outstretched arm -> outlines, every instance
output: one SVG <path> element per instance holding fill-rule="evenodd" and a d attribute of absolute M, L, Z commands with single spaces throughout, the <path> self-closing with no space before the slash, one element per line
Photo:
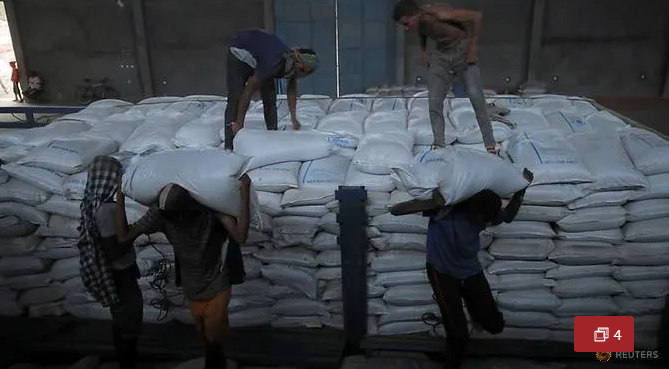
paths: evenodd
<path fill-rule="evenodd" d="M 523 200 L 526 190 L 526 188 L 515 193 L 505 208 L 501 209 L 499 218 L 493 223 L 498 224 L 504 222 L 509 223 L 513 221 L 517 215 L 522 204 Z M 531 183 L 534 177 L 532 171 L 531 173 L 528 169 L 524 169 L 523 174 L 526 180 Z"/>
<path fill-rule="evenodd" d="M 240 192 L 241 200 L 239 214 L 238 218 L 233 217 L 226 214 L 219 214 L 219 219 L 230 235 L 237 243 L 244 244 L 247 240 L 250 221 L 250 187 L 251 181 L 248 175 L 246 173 L 240 180 Z"/>
<path fill-rule="evenodd" d="M 118 244 L 127 246 L 132 245 L 137 238 L 143 234 L 150 234 L 161 231 L 162 227 L 161 217 L 155 209 L 149 209 L 145 215 L 135 222 L 132 226 L 128 226 L 127 218 L 125 208 L 125 198 L 121 186 L 120 177 L 117 185 L 116 204 L 116 235 Z"/>
<path fill-rule="evenodd" d="M 396 216 L 422 212 L 434 210 L 440 208 L 444 206 L 445 202 L 439 191 L 434 189 L 432 198 L 425 200 L 420 200 L 416 199 L 400 203 L 395 205 L 391 207 L 390 212 L 391 214 Z"/>

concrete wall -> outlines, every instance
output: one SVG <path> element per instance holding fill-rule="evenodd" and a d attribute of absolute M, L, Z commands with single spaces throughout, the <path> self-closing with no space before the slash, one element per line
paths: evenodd
<path fill-rule="evenodd" d="M 138 101 L 151 92 L 155 95 L 226 94 L 225 47 L 232 33 L 245 28 L 264 28 L 264 0 L 60 0 L 4 0 L 13 3 L 15 10 L 15 30 L 20 36 L 20 46 L 26 70 L 34 70 L 43 77 L 49 98 L 53 101 L 76 101 L 76 85 L 82 85 L 84 78 L 98 79 L 109 77 L 124 99 Z M 141 57 L 144 45 L 148 47 L 148 73 Z M 137 34 L 145 33 L 146 41 L 143 45 Z"/>
<path fill-rule="evenodd" d="M 263 28 L 274 23 L 273 4 L 281 0 L 3 0 L 13 6 L 12 35 L 20 35 L 15 44 L 18 58 L 28 70 L 35 70 L 45 78 L 48 95 L 55 101 L 75 101 L 75 86 L 82 84 L 84 78 L 109 78 L 126 99 L 137 100 L 149 95 L 225 94 L 225 46 L 234 31 L 246 28 Z M 596 96 L 669 96 L 668 74 L 669 34 L 669 0 L 450 0 L 449 4 L 482 10 L 484 22 L 480 48 L 481 65 L 485 86 L 500 91 L 517 88 L 531 74 L 554 92 Z M 392 70 L 397 70 L 395 84 L 413 84 L 417 77 L 427 78 L 427 71 L 420 65 L 417 35 L 405 34 L 401 37 L 387 37 L 398 40 L 397 52 L 388 51 L 384 74 L 392 78 Z M 340 81 L 350 80 L 359 68 L 343 68 L 347 60 L 340 60 Z M 373 18 L 379 24 L 387 18 L 389 32 L 403 32 L 392 28 L 390 14 Z M 340 53 L 343 49 L 353 41 L 340 39 Z M 344 0 L 348 3 L 366 0 Z"/>

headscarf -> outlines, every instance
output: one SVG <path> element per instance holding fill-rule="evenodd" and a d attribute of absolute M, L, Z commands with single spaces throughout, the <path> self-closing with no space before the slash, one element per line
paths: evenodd
<path fill-rule="evenodd" d="M 97 301 L 105 307 L 118 303 L 119 299 L 110 266 L 101 248 L 101 237 L 95 219 L 95 214 L 102 204 L 112 202 L 114 198 L 118 178 L 121 174 L 122 166 L 117 159 L 107 156 L 99 156 L 94 159 L 89 168 L 86 186 L 83 199 L 80 206 L 81 216 L 79 229 L 80 233 L 78 244 L 80 256 L 81 277 L 84 285 Z"/>
<path fill-rule="evenodd" d="M 284 74 L 286 78 L 293 77 L 295 74 L 295 68 L 296 64 L 300 64 L 312 72 L 318 68 L 319 64 L 319 59 L 317 53 L 301 53 L 298 48 L 293 48 L 287 53 L 286 58 L 285 69 Z"/>

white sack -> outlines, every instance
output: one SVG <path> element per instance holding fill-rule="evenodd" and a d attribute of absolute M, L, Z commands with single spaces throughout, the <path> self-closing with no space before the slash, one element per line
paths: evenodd
<path fill-rule="evenodd" d="M 593 297 L 606 296 L 620 294 L 625 292 L 625 288 L 612 278 L 608 277 L 590 277 L 586 278 L 582 278 L 576 283 L 566 280 L 557 280 L 557 286 L 553 288 L 553 293 L 562 299 L 571 298 Z"/>
<path fill-rule="evenodd" d="M 278 216 L 282 214 L 281 202 L 282 194 L 280 193 L 267 192 L 263 191 L 257 191 L 258 201 L 258 206 L 262 212 L 271 216 Z"/>
<path fill-rule="evenodd" d="M 587 115 L 582 115 L 586 117 L 586 122 L 595 130 L 599 132 L 606 133 L 616 133 L 622 129 L 628 128 L 631 126 L 615 115 L 610 111 L 606 110 L 598 110 Z M 577 101 L 574 101 L 574 105 L 576 106 Z"/>
<path fill-rule="evenodd" d="M 535 108 L 510 108 L 510 113 L 504 117 L 516 125 L 515 131 L 525 131 L 529 132 L 539 130 L 543 130 L 549 128 L 548 122 L 547 122 L 541 109 Z"/>
<path fill-rule="evenodd" d="M 544 273 L 549 270 L 557 267 L 556 263 L 549 261 L 538 261 L 534 262 L 522 261 L 513 261 L 504 260 L 500 261 L 495 261 L 487 268 L 487 272 L 493 275 L 518 274 L 531 274 Z"/>
<path fill-rule="evenodd" d="M 371 263 L 371 270 L 378 272 L 392 272 L 401 271 L 424 270 L 426 261 L 426 256 L 425 252 L 417 251 L 387 251 L 376 254 L 377 255 Z"/>
<path fill-rule="evenodd" d="M 510 223 L 502 223 L 489 229 L 496 238 L 552 238 L 555 234 L 549 223 L 543 222 L 521 221 L 515 221 Z"/>
<path fill-rule="evenodd" d="M 316 267 L 320 264 L 316 258 L 317 254 L 312 251 L 297 247 L 293 248 L 290 248 L 278 250 L 272 249 L 265 249 L 254 253 L 254 257 L 267 264 L 277 264 L 297 266 L 308 267 Z"/>
<path fill-rule="evenodd" d="M 157 153 L 146 156 L 127 167 L 123 176 L 123 192 L 135 200 L 147 206 L 155 202 L 162 188 L 171 183 L 177 184 L 188 190 L 196 201 L 214 210 L 237 217 L 240 207 L 239 182 L 236 177 L 240 172 L 246 161 L 244 157 L 232 153 L 214 149 L 197 150 L 193 149 L 183 149 Z M 253 211 L 256 206 L 252 206 L 252 219 L 258 220 L 259 215 Z M 257 197 L 252 194 L 252 204 L 257 204 Z"/>
<path fill-rule="evenodd" d="M 391 111 L 385 111 L 375 112 L 366 117 L 364 124 L 364 135 L 395 133 L 402 133 L 407 131 L 407 116 L 408 112 L 405 110 L 393 110 Z"/>
<path fill-rule="evenodd" d="M 364 132 L 363 123 L 369 112 L 360 110 L 361 111 L 354 111 L 338 112 L 329 114 L 320 120 L 316 128 L 319 131 L 344 136 L 350 136 L 355 140 L 355 144 L 352 148 L 357 147 L 357 141 L 362 137 Z"/>
<path fill-rule="evenodd" d="M 549 312 L 525 311 L 519 312 L 502 309 L 501 313 L 503 314 L 505 323 L 506 326 L 515 327 L 540 328 L 550 328 L 559 324 L 559 320 Z"/>
<path fill-rule="evenodd" d="M 380 316 L 377 324 L 382 325 L 396 322 L 415 321 L 421 321 L 424 314 L 430 313 L 440 317 L 439 306 L 434 303 L 420 306 L 393 306 L 387 309 L 387 313 Z"/>
<path fill-rule="evenodd" d="M 46 144 L 56 139 L 77 134 L 92 128 L 89 123 L 79 120 L 68 119 L 67 117 L 63 117 L 52 122 L 45 126 L 27 129 L 18 129 L 8 130 L 0 134 L 0 142 L 8 146 L 14 145 L 35 146 Z"/>
<path fill-rule="evenodd" d="M 640 200 L 662 198 L 669 198 L 669 173 L 664 173 L 647 177 L 649 184 L 648 188 L 644 191 L 639 191 L 634 198 L 636 200 Z"/>
<path fill-rule="evenodd" d="M 432 128 L 427 110 L 417 109 L 411 111 L 408 120 L 408 131 L 415 136 L 415 145 L 426 145 L 428 151 L 434 140 Z M 446 120 L 445 125 L 445 144 L 449 145 L 456 141 L 457 137 L 457 133 L 455 129 L 452 125 L 449 120 Z"/>
<path fill-rule="evenodd" d="M 383 232 L 396 233 L 427 233 L 429 218 L 414 214 L 395 216 L 389 213 L 387 213 L 374 217 L 369 224 L 372 226 L 377 228 Z"/>
<path fill-rule="evenodd" d="M 15 317 L 21 316 L 24 312 L 22 308 L 18 305 L 17 301 L 17 297 L 18 293 L 16 291 L 12 291 L 4 289 L 0 289 L 0 316 Z"/>
<path fill-rule="evenodd" d="M 306 217 L 319 218 L 329 213 L 329 209 L 323 205 L 307 205 L 303 206 L 291 206 L 283 208 L 280 215 L 287 216 L 295 216 Z"/>
<path fill-rule="evenodd" d="M 244 257 L 243 259 L 245 275 L 246 279 L 249 280 L 253 279 L 260 278 L 261 273 L 261 269 L 263 265 L 261 261 L 251 257 Z"/>
<path fill-rule="evenodd" d="M 605 276 L 611 276 L 612 268 L 609 264 L 599 264 L 597 265 L 560 265 L 556 268 L 547 271 L 546 274 L 547 278 L 559 280 L 564 279 L 578 279 L 590 277 Z M 574 281 L 574 283 L 578 283 L 578 281 Z"/>
<path fill-rule="evenodd" d="M 545 130 L 540 131 L 519 133 L 514 135 L 509 139 L 506 151 L 509 156 L 518 166 L 527 168 L 534 173 L 533 185 L 571 183 L 592 183 L 595 179 L 583 164 L 580 156 L 574 147 L 556 130 Z"/>
<path fill-rule="evenodd" d="M 631 202 L 625 205 L 625 209 L 627 212 L 627 222 L 635 222 L 653 219 L 669 217 L 669 199 L 651 199 L 649 200 L 644 200 Z"/>
<path fill-rule="evenodd" d="M 19 296 L 18 303 L 22 307 L 27 307 L 31 305 L 35 305 L 48 303 L 61 300 L 66 296 L 67 292 L 60 283 L 53 283 L 47 287 L 43 287 L 32 289 L 25 291 Z"/>
<path fill-rule="evenodd" d="M 406 108 L 407 102 L 405 98 L 395 97 L 380 97 L 373 100 L 372 107 L 372 111 L 376 112 L 385 111 L 405 110 Z"/>
<path fill-rule="evenodd" d="M 296 117 L 301 124 L 300 129 L 302 131 L 307 131 L 314 130 L 318 123 L 326 114 L 320 107 L 306 106 L 302 106 L 298 103 L 296 111 Z M 285 116 L 281 117 L 278 123 L 278 129 L 284 131 L 292 131 L 292 118 L 288 113 Z"/>
<path fill-rule="evenodd" d="M 419 270 L 401 271 L 380 273 L 375 276 L 374 280 L 374 284 L 389 287 L 400 285 L 413 284 L 420 284 L 429 283 L 426 269 Z"/>
<path fill-rule="evenodd" d="M 338 280 L 330 280 L 323 291 L 321 298 L 324 301 L 342 300 L 343 296 L 343 291 L 342 282 L 339 278 Z M 375 298 L 382 297 L 386 291 L 385 287 L 376 285 L 373 283 L 373 279 L 368 278 L 367 283 L 367 296 L 370 298 Z"/>
<path fill-rule="evenodd" d="M 254 308 L 230 314 L 229 318 L 230 326 L 235 328 L 238 327 L 251 327 L 264 326 L 269 324 L 276 318 L 272 313 L 270 308 Z"/>
<path fill-rule="evenodd" d="M 504 291 L 519 290 L 540 289 L 548 287 L 552 287 L 556 285 L 555 281 L 548 279 L 546 279 L 544 273 L 524 274 L 526 273 L 518 274 L 505 274 L 497 275 L 488 273 L 485 273 L 492 290 Z"/>
<path fill-rule="evenodd" d="M 327 188 L 309 187 L 305 187 L 303 188 L 288 189 L 282 197 L 281 204 L 282 207 L 317 205 L 325 205 L 335 199 L 335 192 Z"/>
<path fill-rule="evenodd" d="M 279 193 L 283 192 L 291 188 L 298 188 L 298 174 L 301 164 L 300 162 L 284 162 L 261 167 L 247 172 L 254 186 L 258 191 L 263 191 Z"/>
<path fill-rule="evenodd" d="M 576 148 L 584 165 L 595 178 L 595 182 L 589 186 L 592 191 L 635 189 L 644 188 L 648 186 L 648 182 L 642 173 L 637 170 L 629 158 L 617 134 L 603 134 L 599 132 L 587 132 L 573 135 L 568 138 L 570 143 Z"/>
<path fill-rule="evenodd" d="M 537 289 L 510 291 L 499 292 L 496 299 L 500 307 L 514 311 L 533 311 L 550 312 L 562 305 L 560 299 L 553 294 L 550 289 L 546 288 Z"/>
<path fill-rule="evenodd" d="M 48 273 L 40 273 L 38 274 L 32 274 L 12 277 L 0 279 L 0 287 L 4 288 L 8 288 L 14 290 L 24 290 L 37 288 L 42 287 L 47 287 L 53 281 Z M 2 295 L 0 292 L 0 298 Z"/>
<path fill-rule="evenodd" d="M 388 193 L 394 190 L 396 186 L 390 175 L 376 175 L 363 172 L 357 169 L 354 165 L 350 165 L 346 176 L 345 183 L 346 186 L 364 186 L 367 191 L 388 192 Z"/>
<path fill-rule="evenodd" d="M 38 226 L 28 221 L 22 219 L 16 216 L 10 215 L 0 215 L 0 237 L 6 237 L 4 238 L 15 237 L 20 237 L 29 235 L 35 232 Z"/>
<path fill-rule="evenodd" d="M 323 317 L 318 316 L 292 317 L 286 316 L 279 316 L 275 320 L 271 322 L 271 328 L 286 329 L 295 329 L 300 328 L 315 329 L 319 329 L 323 326 L 322 321 Z"/>
<path fill-rule="evenodd" d="M 523 204 L 547 206 L 563 206 L 585 196 L 583 188 L 577 185 L 563 184 L 558 184 L 556 185 L 540 185 L 528 187 L 524 197 Z"/>
<path fill-rule="evenodd" d="M 591 297 L 568 298 L 563 298 L 561 306 L 554 310 L 553 314 L 559 317 L 568 317 L 572 319 L 573 322 L 573 316 L 586 315 L 615 315 L 618 311 L 618 307 L 609 296 L 599 296 Z"/>
<path fill-rule="evenodd" d="M 79 219 L 69 218 L 54 214 L 49 217 L 48 225 L 41 225 L 36 232 L 37 235 L 44 237 L 51 237 L 78 238 L 80 233 L 78 229 L 80 225 Z"/>
<path fill-rule="evenodd" d="M 71 218 L 78 219 L 81 217 L 81 212 L 80 208 L 81 202 L 77 201 L 68 200 L 64 197 L 59 195 L 53 195 L 49 200 L 42 204 L 37 206 L 36 208 L 41 211 L 52 214 L 56 214 Z"/>
<path fill-rule="evenodd" d="M 237 134 L 234 139 L 234 143 L 235 153 L 252 158 L 249 162 L 246 171 L 269 165 L 284 162 L 293 162 L 313 160 L 328 156 L 335 147 L 328 142 L 326 136 L 320 133 L 301 131 L 273 131 L 242 129 Z M 257 144 L 260 142 L 264 144 Z"/>
<path fill-rule="evenodd" d="M 622 265 L 650 266 L 669 265 L 669 243 L 626 243 L 617 247 L 617 253 L 614 260 L 615 264 Z"/>
<path fill-rule="evenodd" d="M 17 256 L 21 256 L 30 255 L 34 252 L 41 240 L 40 238 L 34 235 L 28 235 L 30 236 L 7 238 L 0 238 L 0 257 Z"/>
<path fill-rule="evenodd" d="M 2 165 L 2 169 L 9 173 L 11 176 L 45 191 L 57 194 L 64 194 L 64 183 L 68 176 L 68 175 L 50 170 L 46 169 L 13 164 L 14 163 Z"/>
<path fill-rule="evenodd" d="M 71 257 L 73 258 L 63 259 L 55 261 L 51 267 L 49 274 L 53 280 L 58 281 L 64 281 L 75 277 L 80 274 L 79 265 L 79 257 Z"/>
<path fill-rule="evenodd" d="M 449 147 L 441 149 L 430 151 L 416 157 L 414 165 L 394 168 L 393 178 L 398 188 L 410 193 L 413 197 L 423 197 L 431 194 L 433 189 L 438 187 L 447 204 L 459 202 L 485 189 L 491 190 L 502 196 L 509 195 L 528 186 L 528 182 L 524 178 L 521 170 L 512 164 L 486 152 L 457 147 Z M 474 166 L 478 170 L 471 170 Z"/>
<path fill-rule="evenodd" d="M 246 296 L 232 297 L 229 304 L 228 309 L 229 313 L 233 313 L 241 311 L 252 308 L 271 307 L 275 302 L 275 300 L 266 296 L 260 295 L 253 296 Z"/>
<path fill-rule="evenodd" d="M 282 217 L 273 218 L 273 240 L 275 243 L 275 247 L 299 246 L 300 245 L 305 246 L 310 244 L 318 230 L 319 218 L 315 218 L 294 216 L 280 216 Z"/>
<path fill-rule="evenodd" d="M 664 307 L 664 298 L 637 299 L 622 295 L 613 297 L 613 300 L 619 309 L 617 314 L 624 315 L 636 315 L 660 313 Z"/>
<path fill-rule="evenodd" d="M 61 316 L 67 313 L 66 312 L 62 305 L 62 302 L 52 302 L 43 304 L 34 305 L 28 306 L 28 317 L 33 318 L 37 318 L 51 316 Z"/>
<path fill-rule="evenodd" d="M 320 315 L 321 316 L 329 316 L 329 310 L 327 305 L 322 302 L 303 298 L 291 298 L 289 299 L 284 299 L 277 301 L 271 309 L 273 314 L 281 316 L 290 316 L 294 317 Z"/>
<path fill-rule="evenodd" d="M 119 145 L 116 141 L 109 139 L 93 139 L 86 137 L 73 137 L 55 140 L 45 145 L 36 147 L 25 156 L 17 161 L 16 164 L 47 169 L 68 174 L 74 174 L 86 169 L 96 156 L 107 155 L 117 151 Z"/>
<path fill-rule="evenodd" d="M 394 167 L 409 165 L 413 158 L 412 147 L 413 149 L 413 137 L 404 133 L 397 133 L 393 132 L 388 134 L 377 134 L 365 136 L 360 142 L 352 161 L 357 170 L 370 174 L 383 175 L 387 175 L 391 174 Z"/>
<path fill-rule="evenodd" d="M 324 251 L 339 250 L 338 238 L 336 235 L 326 232 L 320 232 L 316 234 L 316 235 L 310 248 L 316 251 Z"/>
<path fill-rule="evenodd" d="M 200 117 L 185 124 L 177 131 L 174 137 L 171 141 L 175 147 L 184 148 L 198 148 L 215 147 L 219 146 L 224 138 L 219 133 L 224 128 L 225 120 L 225 115 L 215 116 Z"/>
<path fill-rule="evenodd" d="M 382 250 L 386 249 L 391 250 L 407 250 L 420 251 L 425 252 L 426 248 L 427 236 L 426 234 L 414 233 L 390 233 L 387 238 L 387 242 L 384 249 L 379 249 Z"/>
<path fill-rule="evenodd" d="M 517 221 L 526 221 L 549 222 L 555 222 L 560 220 L 573 213 L 568 208 L 559 206 L 550 206 L 528 205 L 523 204 L 520 208 L 519 211 L 514 220 Z"/>
<path fill-rule="evenodd" d="M 352 111 L 369 111 L 374 100 L 372 95 L 362 94 L 349 94 L 347 95 L 342 95 L 339 99 L 335 99 L 330 105 L 329 109 L 329 113 L 343 112 Z"/>
<path fill-rule="evenodd" d="M 27 221 L 33 224 L 40 225 L 44 225 L 48 223 L 49 219 L 47 214 L 35 208 L 21 203 L 11 202 L 2 202 L 0 205 L 0 217 L 14 216 L 22 220 Z"/>
<path fill-rule="evenodd" d="M 44 202 L 49 198 L 50 194 L 44 190 L 26 182 L 15 178 L 11 178 L 6 182 L 0 185 L 0 202 L 17 202 L 33 206 L 38 205 Z"/>
<path fill-rule="evenodd" d="M 568 204 L 567 207 L 571 210 L 575 210 L 587 208 L 610 206 L 620 206 L 624 204 L 634 197 L 635 191 L 611 191 L 609 192 L 597 192 L 578 199 Z"/>
<path fill-rule="evenodd" d="M 593 242 L 608 243 L 616 245 L 622 243 L 624 238 L 622 230 L 619 227 L 614 229 L 579 232 L 567 232 L 560 230 L 557 235 L 558 238 L 565 241 L 580 242 Z"/>
<path fill-rule="evenodd" d="M 449 114 L 449 118 L 455 128 L 458 132 L 458 141 L 467 144 L 482 143 L 483 141 L 480 129 L 473 108 L 469 107 L 464 107 L 453 110 Z M 506 124 L 490 120 L 493 131 L 493 135 L 496 142 L 502 142 L 508 139 L 511 133 L 510 129 Z"/>
<path fill-rule="evenodd" d="M 489 248 L 488 251 L 495 259 L 502 260 L 516 260 L 539 261 L 545 260 L 555 247 L 551 239 L 496 239 Z"/>
<path fill-rule="evenodd" d="M 615 279 L 619 281 L 624 281 L 647 280 L 669 278 L 669 266 L 665 265 L 661 266 L 618 266 L 613 268 L 613 272 L 612 274 Z"/>
<path fill-rule="evenodd" d="M 555 241 L 555 250 L 551 252 L 548 258 L 550 260 L 563 265 L 586 265 L 611 264 L 617 255 L 617 248 L 604 242 L 580 241 Z"/>
<path fill-rule="evenodd" d="M 303 293 L 310 299 L 317 299 L 318 281 L 314 276 L 301 269 L 279 265 L 266 265 L 261 269 L 261 273 L 264 278 L 275 284 L 285 286 L 299 291 Z"/>
<path fill-rule="evenodd" d="M 658 279 L 654 280 L 626 281 L 620 283 L 625 289 L 629 295 L 637 299 L 664 298 L 669 292 L 669 280 L 665 279 Z"/>
<path fill-rule="evenodd" d="M 383 336 L 393 335 L 397 335 L 414 334 L 427 332 L 432 330 L 432 326 L 429 325 L 420 320 L 416 321 L 397 322 L 381 325 L 378 328 L 378 335 Z"/>
<path fill-rule="evenodd" d="M 669 217 L 660 218 L 628 223 L 623 228 L 625 241 L 632 242 L 662 242 L 669 241 Z"/>
<path fill-rule="evenodd" d="M 89 137 L 95 140 L 111 139 L 120 145 L 128 139 L 132 134 L 144 121 L 146 117 L 137 113 L 127 113 L 115 114 L 106 118 L 102 121 L 94 125 L 91 129 L 79 134 L 78 137 Z"/>
<path fill-rule="evenodd" d="M 669 142 L 655 133 L 638 128 L 629 128 L 620 132 L 620 137 L 627 152 L 637 169 L 647 176 L 665 173 L 669 173 Z"/>
<path fill-rule="evenodd" d="M 88 176 L 88 172 L 84 171 L 70 176 L 65 179 L 62 186 L 63 190 L 63 194 L 67 199 L 72 200 L 81 200 L 83 199 Z"/>
<path fill-rule="evenodd" d="M 559 131 L 562 135 L 567 135 L 584 132 L 593 132 L 594 128 L 584 119 L 580 116 L 571 112 L 563 111 L 555 111 L 545 115 L 547 123 L 551 129 Z"/>
<path fill-rule="evenodd" d="M 577 210 L 572 214 L 556 222 L 561 229 L 568 232 L 578 232 L 602 230 L 621 227 L 626 221 L 626 210 L 620 206 L 607 206 L 601 207 L 588 208 Z"/>
<path fill-rule="evenodd" d="M 334 192 L 345 183 L 346 176 L 351 159 L 341 156 L 333 155 L 328 157 L 302 163 L 299 173 L 299 188 L 316 188 L 328 190 Z"/>
<path fill-rule="evenodd" d="M 433 297 L 433 291 L 430 284 L 420 284 L 418 285 L 405 285 L 392 287 L 384 294 L 383 299 L 387 304 L 398 306 L 403 306 L 426 305 L 434 302 Z"/>
<path fill-rule="evenodd" d="M 119 151 L 124 152 L 130 152 L 138 154 L 149 152 L 161 151 L 175 148 L 172 142 L 172 139 L 180 128 L 193 118 L 184 114 L 176 113 L 155 113 L 157 114 L 148 115 L 146 119 L 121 146 Z"/>

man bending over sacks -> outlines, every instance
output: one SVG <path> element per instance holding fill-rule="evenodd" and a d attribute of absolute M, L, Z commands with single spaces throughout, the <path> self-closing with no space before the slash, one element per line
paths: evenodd
<path fill-rule="evenodd" d="M 174 248 L 176 257 L 180 266 L 180 275 L 184 294 L 189 303 L 196 327 L 201 334 L 205 344 L 205 369 L 225 369 L 228 365 L 222 346 L 228 332 L 228 307 L 231 297 L 231 285 L 243 283 L 245 275 L 240 245 L 246 242 L 250 219 L 250 189 L 251 181 L 247 174 L 240 179 L 241 207 L 237 218 L 224 214 L 217 213 L 197 203 L 185 189 L 175 184 L 171 184 L 163 188 L 160 193 L 157 206 L 150 208 L 144 216 L 128 227 L 125 211 L 124 197 L 119 183 L 117 190 L 116 215 L 119 227 L 117 235 L 122 244 L 132 244 L 136 238 L 143 234 L 147 235 L 162 231 Z M 226 244 L 228 249 L 223 256 L 222 250 Z"/>
<path fill-rule="evenodd" d="M 301 127 L 296 115 L 297 79 L 310 75 L 318 68 L 319 61 L 317 55 L 313 50 L 304 48 L 290 48 L 277 36 L 261 30 L 247 30 L 235 34 L 231 40 L 227 58 L 227 74 L 228 102 L 225 115 L 225 149 L 233 150 L 233 136 L 244 127 L 244 119 L 253 95 L 259 89 L 262 97 L 266 126 L 267 130 L 277 130 L 277 116 L 275 78 L 283 78 L 287 79 L 287 94 L 289 109 L 292 120 L 292 129 L 297 130 Z"/>
<path fill-rule="evenodd" d="M 503 316 L 497 307 L 478 257 L 480 246 L 480 234 L 487 226 L 511 222 L 517 214 L 522 203 L 525 192 L 524 188 L 514 194 L 507 206 L 503 209 L 501 197 L 489 190 L 483 190 L 470 198 L 454 205 L 445 206 L 445 202 L 438 190 L 434 190 L 432 199 L 426 200 L 413 200 L 398 204 L 391 208 L 391 215 L 402 215 L 420 212 L 429 217 L 426 248 L 427 256 L 427 274 L 440 310 L 447 337 L 447 355 L 445 368 L 454 369 L 459 368 L 468 346 L 469 332 L 462 304 L 463 299 L 473 322 L 492 334 L 499 334 L 503 329 L 505 324 Z M 534 175 L 525 168 L 523 174 L 526 180 L 531 183 Z"/>

